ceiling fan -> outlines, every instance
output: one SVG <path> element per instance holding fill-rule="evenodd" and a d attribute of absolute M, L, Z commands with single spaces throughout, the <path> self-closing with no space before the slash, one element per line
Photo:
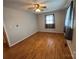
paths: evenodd
<path fill-rule="evenodd" d="M 40 12 L 45 10 L 47 8 L 46 3 L 53 1 L 51 0 L 44 0 L 46 1 L 40 0 L 29 0 L 29 2 L 24 2 L 18 1 L 12 0 L 14 1 L 10 0 L 5 2 L 8 2 L 10 4 L 16 6 L 14 5 L 19 6 L 22 8 L 26 8 L 27 10 L 31 10 L 36 12 Z"/>
<path fill-rule="evenodd" d="M 45 8 L 47 8 L 47 6 L 37 3 L 34 4 L 33 3 L 31 7 L 28 7 L 28 9 L 33 10 L 36 12 L 39 12 L 44 11 Z"/>

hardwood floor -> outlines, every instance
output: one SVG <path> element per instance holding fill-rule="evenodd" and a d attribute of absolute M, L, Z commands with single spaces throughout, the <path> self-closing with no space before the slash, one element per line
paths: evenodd
<path fill-rule="evenodd" d="M 4 48 L 4 54 L 3 58 L 6 59 L 72 59 L 71 54 L 68 47 L 65 38 L 64 40 L 64 35 L 62 34 L 48 33 L 39 32 L 35 34 L 21 42 L 10 48 Z"/>

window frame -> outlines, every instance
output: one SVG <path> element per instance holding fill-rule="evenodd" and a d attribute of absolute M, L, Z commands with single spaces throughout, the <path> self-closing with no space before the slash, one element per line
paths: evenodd
<path fill-rule="evenodd" d="M 47 14 L 47 15 L 45 15 L 45 27 L 46 29 L 52 29 L 52 28 L 55 28 L 55 15 L 54 14 Z M 46 27 L 46 16 L 53 15 L 54 18 L 53 22 L 54 21 L 53 24 L 50 24 L 50 25 L 53 25 L 54 27 Z M 49 24 L 48 24 L 49 25 Z"/>

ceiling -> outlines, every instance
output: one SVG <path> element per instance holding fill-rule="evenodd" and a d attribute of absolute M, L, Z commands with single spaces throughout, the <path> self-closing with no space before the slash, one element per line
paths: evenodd
<path fill-rule="evenodd" d="M 33 10 L 28 10 L 28 8 L 30 5 L 29 4 L 39 3 L 47 6 L 46 10 L 45 8 L 44 11 L 41 12 L 41 13 L 54 11 L 57 10 L 66 9 L 64 8 L 68 7 L 71 1 L 72 0 L 3 0 L 4 4 L 3 2 L 4 6 L 4 7 L 13 8 L 14 8 L 26 11 L 34 12 L 35 13 Z"/>

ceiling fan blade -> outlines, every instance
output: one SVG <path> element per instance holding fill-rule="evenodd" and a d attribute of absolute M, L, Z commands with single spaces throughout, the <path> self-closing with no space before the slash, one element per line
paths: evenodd
<path fill-rule="evenodd" d="M 39 6 L 42 8 L 48 8 L 45 6 Z"/>
<path fill-rule="evenodd" d="M 32 6 L 28 7 L 26 8 L 28 9 L 32 9 L 32 10 L 36 9 Z"/>
<path fill-rule="evenodd" d="M 35 9 L 31 7 L 30 7 L 27 9 Z"/>

